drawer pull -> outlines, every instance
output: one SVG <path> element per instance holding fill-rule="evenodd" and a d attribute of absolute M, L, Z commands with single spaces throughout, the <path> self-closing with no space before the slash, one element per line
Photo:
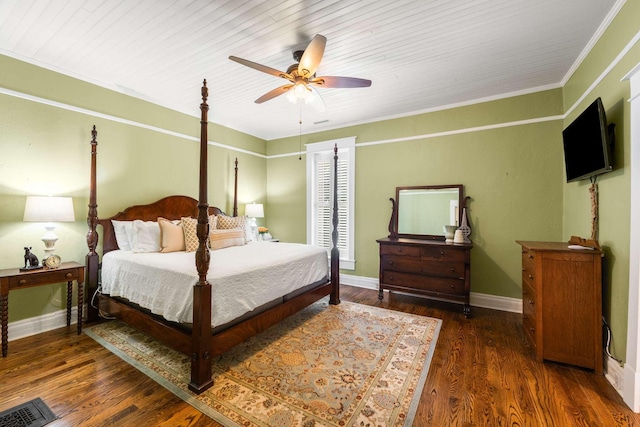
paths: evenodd
<path fill-rule="evenodd" d="M 528 300 L 528 302 L 530 305 L 534 305 L 536 303 L 532 300 Z"/>
<path fill-rule="evenodd" d="M 530 327 L 529 329 L 532 333 L 535 332 L 535 328 L 534 327 Z"/>
<path fill-rule="evenodd" d="M 389 263 L 388 261 L 389 265 L 393 265 L 394 264 L 393 261 L 389 261 Z"/>
<path fill-rule="evenodd" d="M 452 267 L 451 266 L 450 271 L 454 272 L 456 270 L 454 269 L 456 268 Z"/>
<path fill-rule="evenodd" d="M 66 277 L 69 278 L 73 277 L 73 274 L 72 273 L 68 273 L 67 272 Z"/>
<path fill-rule="evenodd" d="M 399 252 L 403 252 L 403 248 L 397 248 L 398 253 Z"/>
<path fill-rule="evenodd" d="M 534 278 L 532 274 L 528 274 L 528 278 L 531 279 L 533 279 Z"/>
<path fill-rule="evenodd" d="M 26 279 L 22 279 L 19 281 L 19 285 L 20 284 L 22 285 L 27 283 L 27 280 Z"/>
<path fill-rule="evenodd" d="M 455 288 L 455 285 L 451 284 L 450 286 L 452 289 Z"/>
<path fill-rule="evenodd" d="M 533 255 L 529 255 L 528 257 L 530 260 L 534 258 L 534 256 Z"/>
<path fill-rule="evenodd" d="M 444 255 L 444 251 L 440 250 L 440 255 Z"/>

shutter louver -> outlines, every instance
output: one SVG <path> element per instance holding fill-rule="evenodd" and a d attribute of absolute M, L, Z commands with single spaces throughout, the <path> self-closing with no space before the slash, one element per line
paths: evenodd
<path fill-rule="evenodd" d="M 318 155 L 316 166 L 317 173 L 315 191 L 316 196 L 315 205 L 316 220 L 317 220 L 315 231 L 315 243 L 330 250 L 332 246 L 332 214 L 333 160 L 332 156 Z M 348 191 L 349 165 L 347 160 L 338 159 L 338 247 L 341 253 L 348 252 L 348 219 L 349 195 Z"/>

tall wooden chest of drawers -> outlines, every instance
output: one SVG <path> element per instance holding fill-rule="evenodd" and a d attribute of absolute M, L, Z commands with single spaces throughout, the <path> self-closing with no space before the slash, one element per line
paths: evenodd
<path fill-rule="evenodd" d="M 522 247 L 522 278 L 523 324 L 525 335 L 535 350 L 537 361 L 548 360 L 592 369 L 598 374 L 602 374 L 603 367 L 602 350 L 602 279 L 601 274 L 602 252 L 598 250 L 570 250 L 567 243 L 559 242 L 545 242 L 517 241 Z"/>
<path fill-rule="evenodd" d="M 465 316 L 469 316 L 470 312 L 469 300 L 470 296 L 470 256 L 471 244 L 460 244 L 446 243 L 440 240 L 424 240 L 409 238 L 402 238 L 394 239 L 385 238 L 376 240 L 379 244 L 380 263 L 379 280 L 379 299 L 383 300 L 383 290 L 398 291 L 438 299 L 463 303 Z"/>

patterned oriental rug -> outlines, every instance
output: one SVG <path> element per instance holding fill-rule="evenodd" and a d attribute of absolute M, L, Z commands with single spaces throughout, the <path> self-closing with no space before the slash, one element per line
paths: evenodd
<path fill-rule="evenodd" d="M 440 330 L 441 320 L 348 302 L 333 306 L 323 299 L 213 360 L 213 387 L 198 396 L 188 390 L 190 366 L 188 357 L 172 350 L 118 321 L 103 323 L 85 330 L 89 336 L 202 412 L 225 426 L 408 426 L 412 424 Z"/>

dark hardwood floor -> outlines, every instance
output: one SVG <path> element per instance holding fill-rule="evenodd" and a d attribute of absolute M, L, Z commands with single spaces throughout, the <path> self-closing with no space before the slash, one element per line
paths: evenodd
<path fill-rule="evenodd" d="M 386 293 L 383 303 L 378 301 L 377 292 L 343 285 L 340 299 L 443 319 L 443 323 L 416 417 L 415 426 L 640 426 L 640 415 L 632 412 L 605 378 L 581 369 L 550 363 L 538 363 L 525 343 L 520 314 L 473 308 L 471 319 L 465 319 L 460 306 L 393 293 Z M 8 357 L 0 360 L 0 412 L 37 397 L 41 397 L 60 418 L 47 426 L 208 426 L 217 424 L 111 353 L 85 335 L 77 336 L 74 326 L 10 342 Z"/>

